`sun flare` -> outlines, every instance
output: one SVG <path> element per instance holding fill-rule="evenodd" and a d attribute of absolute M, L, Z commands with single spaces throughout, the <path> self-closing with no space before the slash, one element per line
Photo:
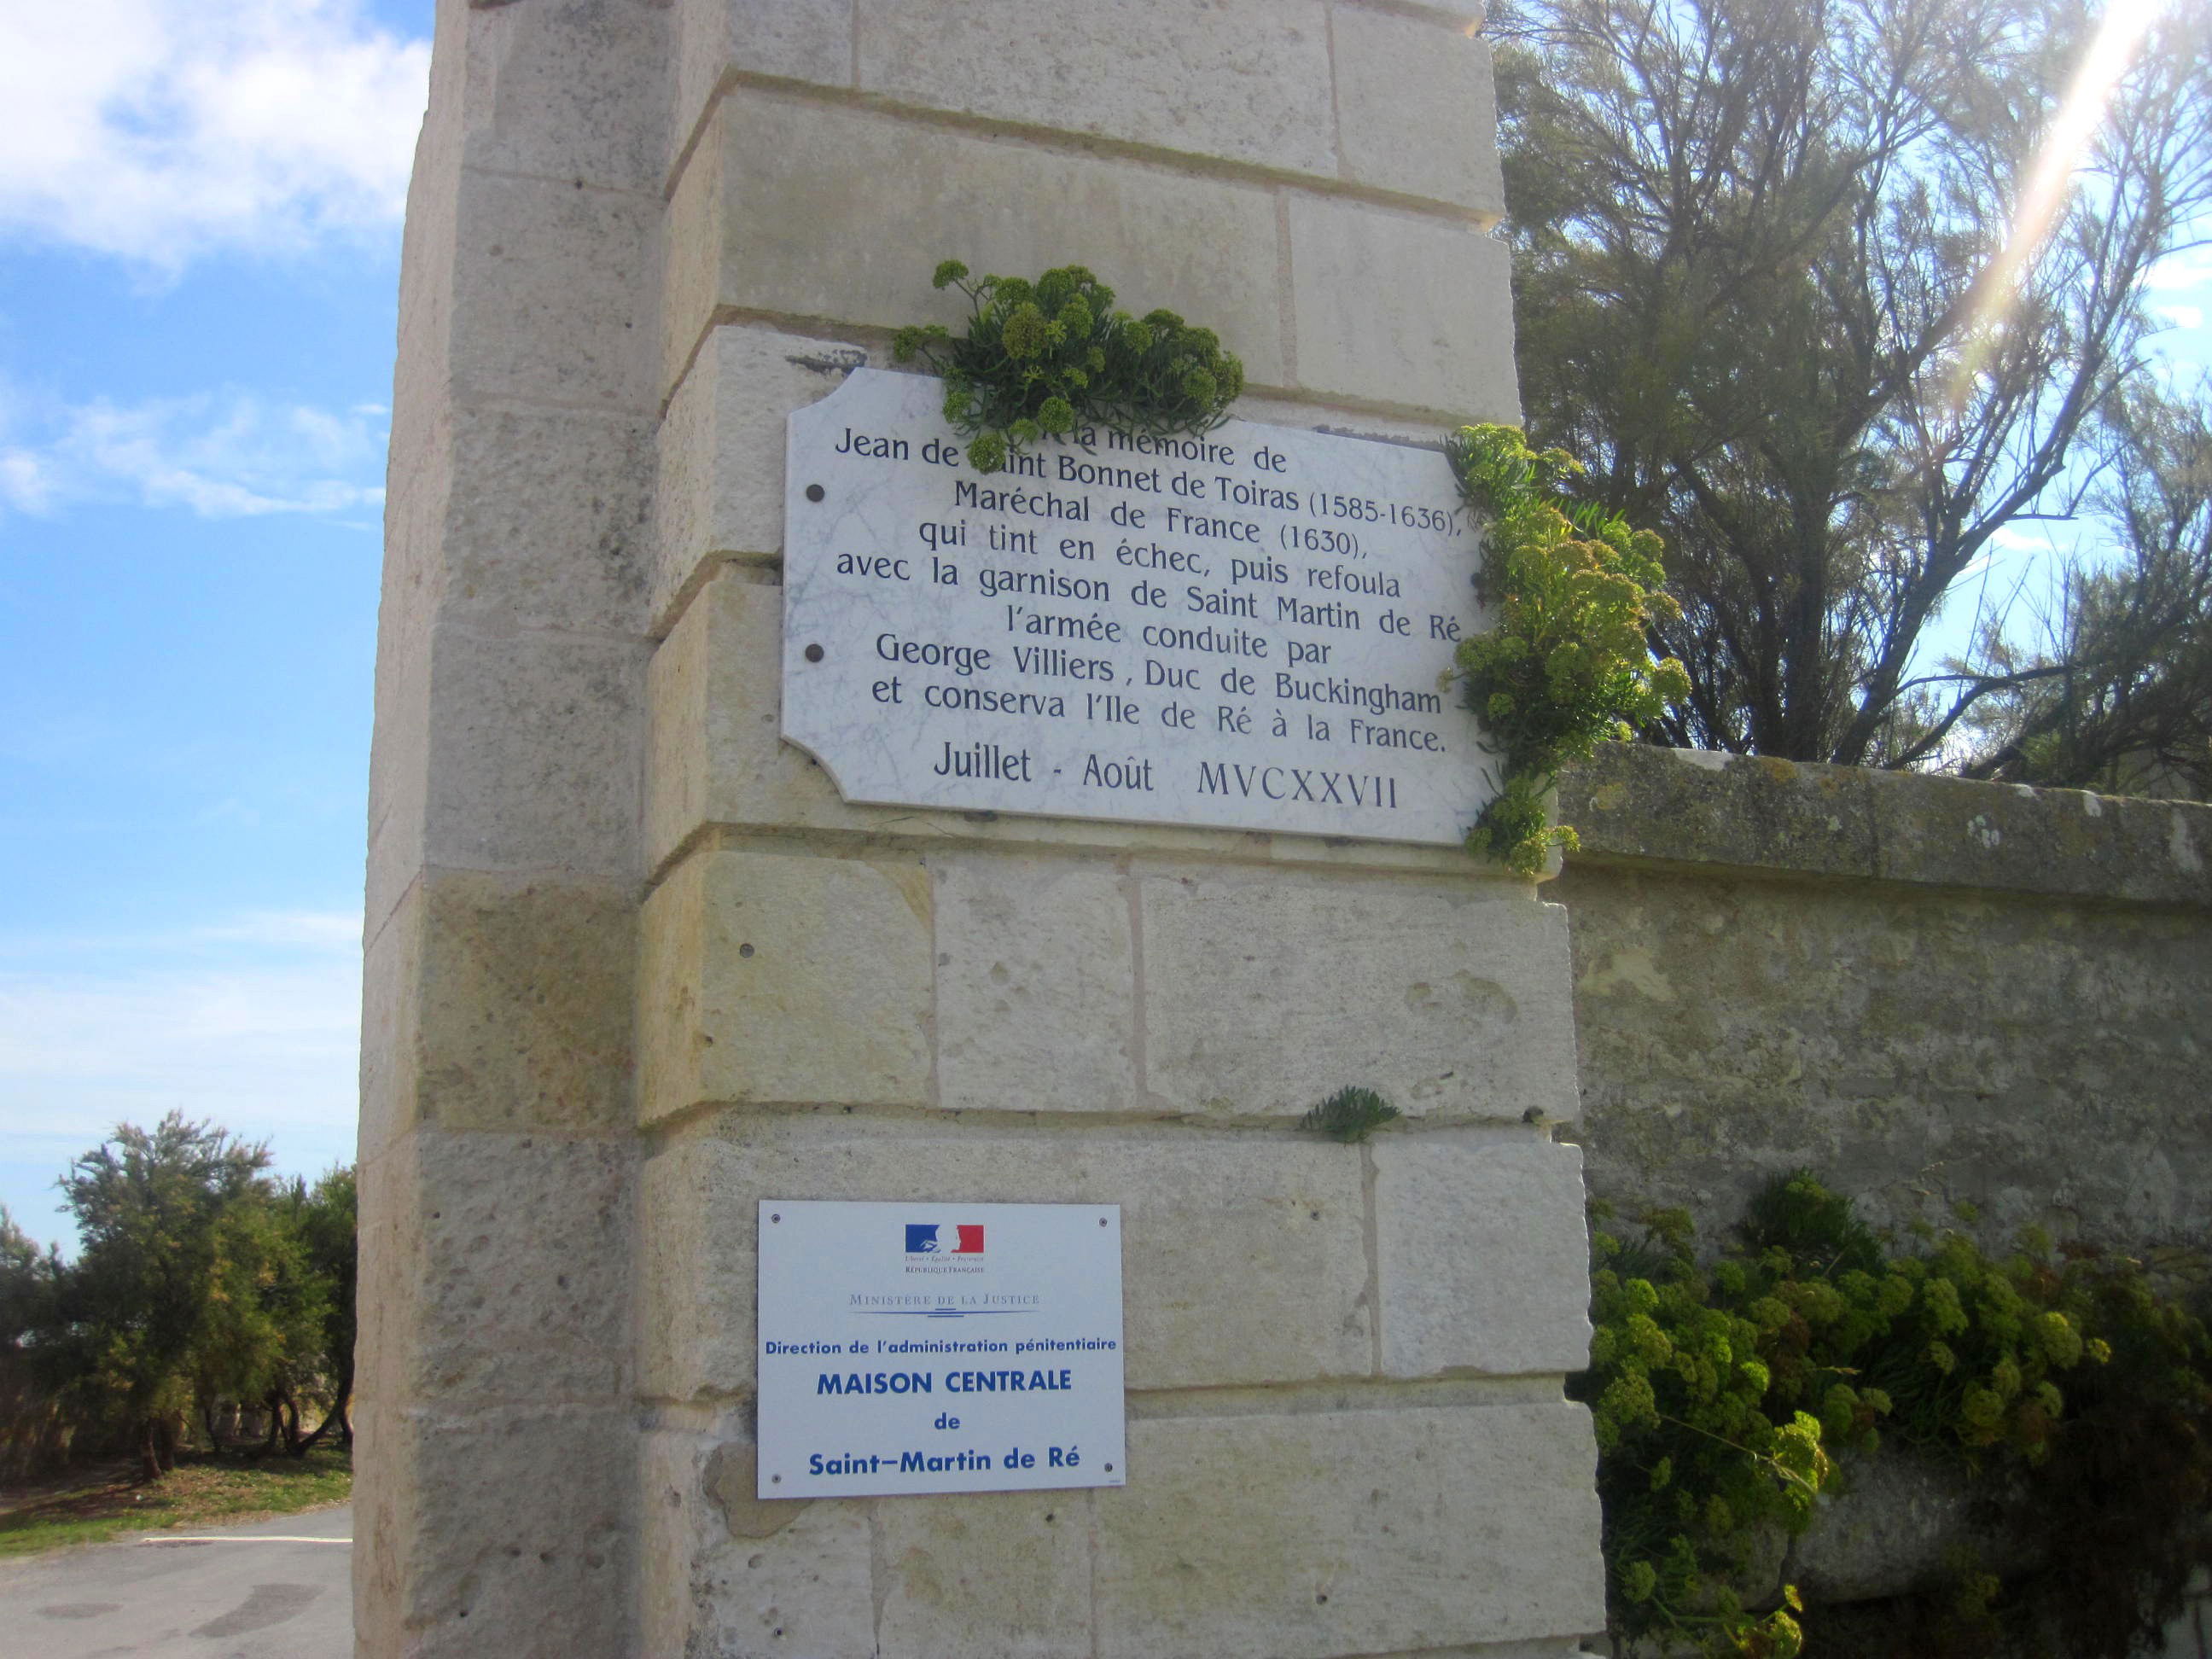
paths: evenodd
<path fill-rule="evenodd" d="M 2114 89 L 2136 61 L 2151 27 L 2165 9 L 2166 0 L 2111 0 L 2035 159 L 2005 242 L 1978 280 L 1966 346 L 1955 369 L 1951 402 L 1954 409 L 1962 407 L 1991 345 L 2014 304 L 2019 283 L 2039 254 L 2105 116 Z"/>

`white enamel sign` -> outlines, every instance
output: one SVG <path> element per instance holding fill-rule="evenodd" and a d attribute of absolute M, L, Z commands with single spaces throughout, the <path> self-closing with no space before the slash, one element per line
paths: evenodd
<path fill-rule="evenodd" d="M 759 1206 L 757 1493 L 763 1499 L 1123 1486 L 1126 1482 L 1119 1206 L 769 1201 Z"/>
<path fill-rule="evenodd" d="M 940 381 L 866 369 L 788 421 L 783 735 L 817 758 L 851 801 L 1456 844 L 1498 786 L 1476 723 L 1439 679 L 1452 667 L 1455 642 L 1480 624 L 1473 590 L 1479 541 L 1443 456 L 1409 446 L 1232 421 L 1202 437 L 1148 441 L 1090 428 L 1036 445 L 996 475 L 975 473 L 940 411 Z"/>

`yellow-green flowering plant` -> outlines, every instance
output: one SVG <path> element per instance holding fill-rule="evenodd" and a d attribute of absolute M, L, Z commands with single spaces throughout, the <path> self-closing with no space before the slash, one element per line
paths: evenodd
<path fill-rule="evenodd" d="M 903 328 L 893 338 L 894 362 L 923 363 L 943 377 L 946 421 L 969 440 L 967 458 L 978 472 L 996 472 L 1027 445 L 1092 425 L 1147 437 L 1203 433 L 1218 425 L 1245 384 L 1243 366 L 1211 330 L 1191 326 L 1172 311 L 1155 310 L 1140 318 L 1115 308 L 1115 294 L 1085 267 L 1073 265 L 1048 270 L 1034 281 L 988 275 L 970 283 L 968 266 L 949 259 L 937 266 L 934 287 L 957 287 L 970 300 L 971 317 L 960 335 L 939 325 Z"/>
<path fill-rule="evenodd" d="M 1762 1532 L 1802 1530 L 1846 1456 L 1870 1455 L 1885 1438 L 1957 1467 L 2005 1534 L 2033 1543 L 2045 1566 L 2003 1581 L 1969 1559 L 1954 1564 L 1955 1581 L 1893 1607 L 1899 1650 L 1944 1659 L 1985 1654 L 2000 1631 L 2062 1631 L 2068 1654 L 2119 1659 L 2173 1610 L 2212 1547 L 2199 1521 L 2212 1497 L 2212 1346 L 2187 1310 L 2154 1291 L 2140 1264 L 2078 1247 L 2059 1253 L 2031 1231 L 2011 1254 L 1991 1257 L 1960 1233 L 1931 1231 L 1903 1249 L 1860 1220 L 1849 1200 L 1800 1170 L 1763 1188 L 1717 1258 L 1701 1258 L 1686 1212 L 1648 1212 L 1638 1237 L 1613 1230 L 1594 1206 L 1591 1366 L 1568 1389 L 1591 1407 L 1598 1443 L 1610 1626 L 1622 1642 L 1653 1638 L 1667 1650 L 1778 1656 L 1820 1642 L 1820 1607 L 1747 1608 L 1736 1585 Z"/>
<path fill-rule="evenodd" d="M 1500 859 L 1522 873 L 1536 875 L 1553 845 L 1571 850 L 1578 844 L 1572 828 L 1550 823 L 1547 803 L 1563 765 L 1589 757 L 1602 738 L 1627 738 L 1690 692 L 1686 672 L 1674 658 L 1653 660 L 1647 641 L 1651 623 L 1680 617 L 1676 603 L 1662 591 L 1662 543 L 1656 532 L 1632 530 L 1620 516 L 1572 500 L 1564 485 L 1581 468 L 1562 450 L 1532 451 L 1518 428 L 1491 424 L 1461 428 L 1447 450 L 1462 494 L 1486 524 L 1480 588 L 1494 617 L 1491 628 L 1459 643 L 1455 663 L 1464 699 L 1503 752 L 1503 787 L 1468 835 L 1469 849 Z"/>

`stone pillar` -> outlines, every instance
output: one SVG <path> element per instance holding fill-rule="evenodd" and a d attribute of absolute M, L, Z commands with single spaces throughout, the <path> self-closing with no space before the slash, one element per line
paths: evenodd
<path fill-rule="evenodd" d="M 1449 848 L 847 805 L 821 767 L 779 739 L 784 423 L 911 322 L 958 315 L 927 278 L 941 257 L 1010 275 L 1086 263 L 1139 311 L 1163 305 L 1217 330 L 1249 368 L 1248 418 L 1420 440 L 1516 409 L 1487 46 L 1465 0 L 1107 0 L 1075 9 L 990 0 L 483 0 L 445 5 L 408 232 L 374 784 L 363 1110 L 365 1354 L 356 1579 L 362 1654 L 730 1655 L 1565 1656 L 1604 1620 L 1589 1421 L 1559 1394 L 1588 1340 L 1579 1154 L 1550 1135 L 1577 1111 L 1566 927 L 1534 887 Z M 1129 1483 L 1122 1490 L 795 1502 L 753 1497 L 755 1201 L 767 1198 L 1116 1202 L 1124 1212 Z M 1361 1148 L 1299 1133 L 1296 1118 L 1343 1083 L 1381 1089 L 1409 1119 Z"/>
<path fill-rule="evenodd" d="M 645 602 L 659 374 L 654 343 L 667 161 L 670 13 L 637 0 L 439 1 L 429 111 L 418 149 L 405 234 L 372 769 L 360 1146 L 363 1243 L 356 1571 L 357 1650 L 364 1655 L 613 1655 L 635 1651 L 637 1399 L 631 1299 L 637 1139 L 631 1034 L 637 919 L 647 874 L 641 831 L 650 613 Z"/>

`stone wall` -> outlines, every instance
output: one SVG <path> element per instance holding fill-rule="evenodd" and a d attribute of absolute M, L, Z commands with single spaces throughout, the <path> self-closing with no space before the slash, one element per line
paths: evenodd
<path fill-rule="evenodd" d="M 1773 1174 L 1809 1164 L 1884 1224 L 1973 1221 L 1986 1245 L 2008 1245 L 2022 1225 L 2131 1249 L 2206 1245 L 2212 1223 L 2212 808 L 1698 753 L 1610 745 L 1561 789 L 1561 817 L 1579 829 L 1583 847 L 1547 891 L 1571 917 L 1587 1164 L 1592 1191 L 1621 1206 L 1685 1205 L 1708 1224 L 1724 1224 Z"/>
<path fill-rule="evenodd" d="M 432 94 L 409 214 L 374 765 L 362 1141 L 364 1243 L 357 1620 L 362 1655 L 730 1655 L 1565 1656 L 1604 1620 L 1588 1416 L 1560 1395 L 1587 1343 L 1580 1153 L 1550 1133 L 1577 1110 L 1564 913 L 1455 849 L 850 805 L 778 729 L 784 422 L 911 321 L 957 317 L 927 277 L 942 256 L 1009 273 L 1087 262 L 1140 309 L 1167 305 L 1217 329 L 1249 370 L 1249 418 L 1414 439 L 1516 410 L 1487 47 L 1468 0 L 1109 0 L 1075 9 L 966 0 L 441 0 Z M 1125 1213 L 1130 1480 L 1114 1491 L 763 1504 L 752 1496 L 754 1200 L 765 1197 L 1118 1201 Z M 1293 1127 L 1322 1093 L 1352 1080 L 1383 1088 L 1411 1121 L 1367 1149 L 1323 1144 Z"/>

